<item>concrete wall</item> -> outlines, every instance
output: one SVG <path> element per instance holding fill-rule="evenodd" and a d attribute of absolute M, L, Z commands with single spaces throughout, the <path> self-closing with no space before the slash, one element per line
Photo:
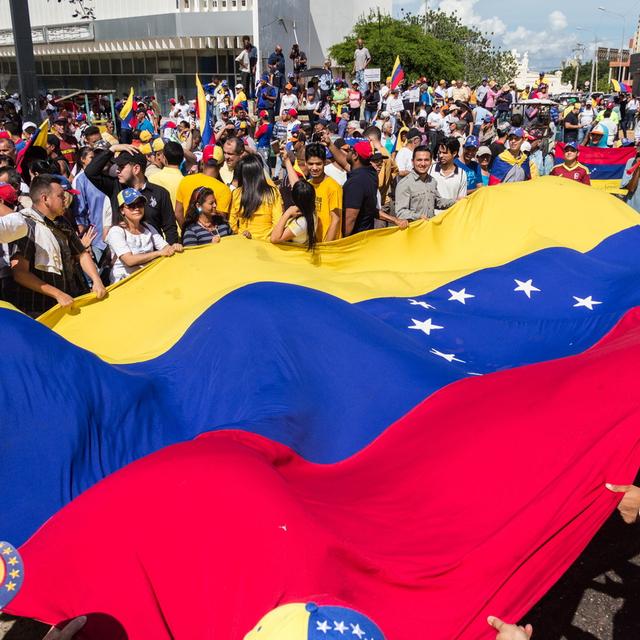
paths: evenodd
<path fill-rule="evenodd" d="M 85 6 L 95 8 L 96 18 L 101 19 L 124 18 L 146 15 L 155 15 L 176 12 L 176 0 L 89 0 L 85 2 Z M 55 0 L 28 0 L 32 26 L 50 26 L 61 24 L 71 23 L 77 20 L 72 17 L 74 11 L 74 6 L 65 0 L 59 3 Z M 6 0 L 1 0 L 0 5 L 0 29 L 11 29 L 11 22 L 9 4 Z"/>
<path fill-rule="evenodd" d="M 292 71 L 292 64 L 288 57 L 292 45 L 295 41 L 296 33 L 301 49 L 309 55 L 308 50 L 310 42 L 310 11 L 309 0 L 258 0 L 258 24 L 259 32 L 258 37 L 261 61 L 264 69 L 269 56 L 274 50 L 276 44 L 281 44 L 286 61 L 287 72 Z"/>
<path fill-rule="evenodd" d="M 130 18 L 126 20 L 119 19 L 103 20 L 97 20 L 93 23 L 96 41 L 123 40 L 132 40 L 156 37 L 207 36 L 233 36 L 252 35 L 252 12 L 246 12 L 192 13 L 178 13 Z"/>
<path fill-rule="evenodd" d="M 380 0 L 373 2 L 366 0 L 310 0 L 310 6 L 316 37 L 316 44 L 308 54 L 310 63 L 316 66 L 321 66 L 322 62 L 328 55 L 328 50 L 330 46 L 339 42 L 351 33 L 353 26 L 362 15 L 368 15 L 371 10 L 377 11 L 378 7 L 381 12 L 392 14 L 392 0 Z"/>

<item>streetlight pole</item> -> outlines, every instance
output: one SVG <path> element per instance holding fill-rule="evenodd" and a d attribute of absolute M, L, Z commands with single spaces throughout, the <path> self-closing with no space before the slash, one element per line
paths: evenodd
<path fill-rule="evenodd" d="M 622 36 L 621 47 L 619 53 L 619 62 L 618 81 L 622 82 L 624 77 L 623 70 L 623 55 L 624 45 L 626 26 L 626 16 L 610 10 L 601 6 L 597 8 L 600 11 L 617 17 L 621 19 L 623 24 L 622 29 Z"/>
<path fill-rule="evenodd" d="M 34 55 L 28 4 L 27 0 L 10 0 L 10 8 L 14 40 L 19 90 L 22 107 L 22 115 L 24 120 L 39 122 L 40 114 L 38 106 L 38 97 Z"/>

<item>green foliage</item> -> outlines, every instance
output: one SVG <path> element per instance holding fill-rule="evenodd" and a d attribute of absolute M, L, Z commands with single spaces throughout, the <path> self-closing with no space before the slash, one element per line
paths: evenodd
<path fill-rule="evenodd" d="M 602 91 L 606 92 L 611 90 L 608 80 L 609 68 L 607 62 L 601 62 L 598 66 L 598 75 L 597 82 L 592 90 L 595 91 Z M 578 75 L 578 89 L 584 89 L 585 85 L 584 83 L 591 80 L 591 75 L 592 65 L 591 60 L 580 64 Z M 562 79 L 563 83 L 568 83 L 573 86 L 575 79 L 575 66 L 566 66 L 562 71 Z"/>
<path fill-rule="evenodd" d="M 330 48 L 330 55 L 350 71 L 353 63 L 353 54 L 358 36 L 364 39 L 373 59 L 372 66 L 381 66 L 383 78 L 390 75 L 396 56 L 399 55 L 406 75 L 411 79 L 424 75 L 431 80 L 464 78 L 473 86 L 479 83 L 483 76 L 493 77 L 500 84 L 513 78 L 517 69 L 517 64 L 511 53 L 495 48 L 488 37 L 477 30 L 463 25 L 457 17 L 438 11 L 430 11 L 425 15 L 415 16 L 407 13 L 400 19 L 395 19 L 386 14 L 371 11 L 369 15 L 360 19 L 354 27 L 352 35 Z"/>

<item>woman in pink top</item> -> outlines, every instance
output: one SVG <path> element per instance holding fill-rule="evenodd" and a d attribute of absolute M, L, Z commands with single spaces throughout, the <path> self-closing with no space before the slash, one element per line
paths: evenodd
<path fill-rule="evenodd" d="M 486 101 L 484 105 L 486 109 L 491 109 L 495 108 L 495 101 L 497 94 L 494 84 L 493 86 L 489 86 L 486 95 Z"/>
<path fill-rule="evenodd" d="M 348 89 L 348 94 L 350 114 L 350 120 L 360 120 L 360 109 L 362 97 L 358 82 L 354 81 L 350 89 Z"/>

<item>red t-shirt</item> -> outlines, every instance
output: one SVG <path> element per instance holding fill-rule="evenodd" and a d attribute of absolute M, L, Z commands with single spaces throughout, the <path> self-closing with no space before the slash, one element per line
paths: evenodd
<path fill-rule="evenodd" d="M 588 185 L 590 185 L 589 171 L 587 167 L 579 163 L 570 168 L 566 164 L 562 163 L 553 167 L 550 175 L 563 177 L 569 179 Z"/>

